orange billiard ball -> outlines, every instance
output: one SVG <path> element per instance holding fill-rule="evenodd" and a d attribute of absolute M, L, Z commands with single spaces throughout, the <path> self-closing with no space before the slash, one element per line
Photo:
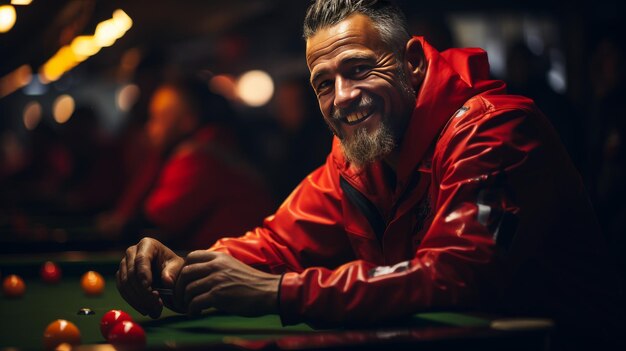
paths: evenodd
<path fill-rule="evenodd" d="M 17 298 L 23 296 L 25 292 L 26 288 L 25 284 L 23 280 L 20 276 L 12 274 L 14 275 L 9 275 L 4 279 L 3 284 L 3 292 L 6 297 L 13 298 Z"/>
<path fill-rule="evenodd" d="M 85 294 L 91 296 L 96 296 L 102 294 L 105 286 L 105 281 L 102 275 L 94 271 L 88 271 L 82 276 L 81 281 L 81 286 Z"/>
<path fill-rule="evenodd" d="M 43 336 L 43 342 L 46 350 L 55 350 L 60 344 L 79 345 L 81 341 L 81 335 L 79 329 L 71 322 L 62 319 L 58 319 L 49 324 L 45 330 Z"/>

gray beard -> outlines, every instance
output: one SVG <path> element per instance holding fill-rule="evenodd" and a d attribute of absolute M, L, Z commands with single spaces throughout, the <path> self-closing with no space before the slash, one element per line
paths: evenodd
<path fill-rule="evenodd" d="M 396 146 L 396 137 L 386 123 L 382 123 L 380 127 L 369 134 L 365 128 L 360 128 L 350 140 L 341 139 L 341 145 L 345 156 L 347 160 L 358 168 L 362 167 L 377 160 L 382 158 L 390 153 Z"/>

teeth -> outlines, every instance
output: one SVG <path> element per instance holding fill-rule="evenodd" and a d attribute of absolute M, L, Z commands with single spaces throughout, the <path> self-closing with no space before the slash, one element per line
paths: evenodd
<path fill-rule="evenodd" d="M 359 120 L 365 117 L 368 114 L 365 112 L 356 112 L 352 114 L 348 116 L 347 116 L 346 120 L 351 123 Z"/>

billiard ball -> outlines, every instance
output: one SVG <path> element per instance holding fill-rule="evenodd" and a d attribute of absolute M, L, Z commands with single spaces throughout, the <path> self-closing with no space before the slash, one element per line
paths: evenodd
<path fill-rule="evenodd" d="M 48 325 L 44 332 L 43 339 L 44 346 L 46 350 L 52 350 L 57 348 L 60 344 L 79 345 L 81 341 L 81 335 L 79 329 L 71 322 L 59 318 Z"/>
<path fill-rule="evenodd" d="M 114 325 L 120 322 L 125 321 L 132 321 L 131 316 L 125 312 L 120 310 L 111 310 L 106 312 L 101 319 L 100 326 L 101 333 L 105 339 L 107 339 L 110 331 Z"/>
<path fill-rule="evenodd" d="M 105 285 L 105 281 L 103 277 L 98 273 L 94 271 L 88 271 L 82 276 L 81 281 L 81 286 L 85 294 L 90 296 L 94 296 L 102 294 Z"/>
<path fill-rule="evenodd" d="M 6 297 L 13 298 L 17 298 L 23 296 L 25 292 L 26 288 L 25 284 L 23 280 L 20 276 L 12 274 L 4 278 L 3 285 L 3 292 Z"/>
<path fill-rule="evenodd" d="M 108 335 L 107 341 L 114 346 L 121 347 L 141 347 L 146 345 L 146 336 L 143 328 L 139 325 L 132 321 L 121 321 L 113 326 Z"/>
<path fill-rule="evenodd" d="M 61 270 L 59 266 L 53 262 L 47 261 L 41 266 L 40 275 L 42 280 L 46 283 L 50 284 L 54 284 L 59 282 L 61 278 Z"/>

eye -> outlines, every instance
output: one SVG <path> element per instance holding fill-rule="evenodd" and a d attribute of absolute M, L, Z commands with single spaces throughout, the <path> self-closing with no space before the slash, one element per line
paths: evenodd
<path fill-rule="evenodd" d="M 357 77 L 360 77 L 369 72 L 370 68 L 370 66 L 364 65 L 356 65 L 351 70 L 353 75 Z"/>
<path fill-rule="evenodd" d="M 316 89 L 315 89 L 318 94 L 321 94 L 327 91 L 332 85 L 332 81 L 330 80 L 323 80 L 325 81 L 321 81 L 316 87 Z"/>

